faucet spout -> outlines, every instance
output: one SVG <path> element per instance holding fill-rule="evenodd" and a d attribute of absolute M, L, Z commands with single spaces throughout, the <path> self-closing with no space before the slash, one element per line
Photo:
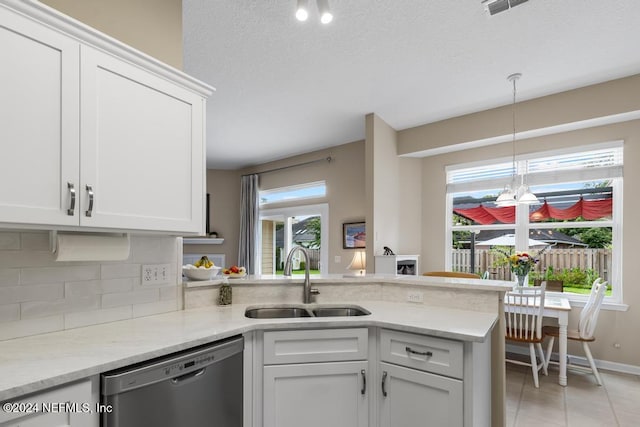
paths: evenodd
<path fill-rule="evenodd" d="M 304 248 L 300 246 L 294 246 L 289 253 L 286 260 L 283 275 L 289 277 L 292 275 L 292 263 L 294 254 L 298 251 L 302 253 L 305 260 L 305 275 L 303 291 L 303 303 L 307 304 L 311 303 L 311 295 L 315 295 L 319 294 L 319 290 L 315 288 L 311 288 L 310 279 L 310 267 L 309 256 L 308 251 Z"/>

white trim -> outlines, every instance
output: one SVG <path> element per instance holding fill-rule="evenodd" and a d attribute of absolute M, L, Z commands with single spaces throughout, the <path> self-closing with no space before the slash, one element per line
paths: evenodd
<path fill-rule="evenodd" d="M 604 360 L 594 359 L 597 368 L 622 373 L 636 375 L 640 375 L 640 366 L 626 364 Z M 528 356 L 529 352 L 528 348 L 514 344 L 506 344 L 506 351 L 511 353 Z M 573 364 L 582 367 L 589 367 L 586 357 L 578 356 L 569 354 L 568 357 Z M 558 353 L 552 353 L 556 360 L 558 359 Z M 567 369 L 571 369 L 569 365 Z"/>

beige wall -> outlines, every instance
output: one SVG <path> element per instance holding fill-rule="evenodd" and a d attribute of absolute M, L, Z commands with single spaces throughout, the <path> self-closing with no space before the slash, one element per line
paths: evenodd
<path fill-rule="evenodd" d="M 260 189 L 268 189 L 323 180 L 327 183 L 327 194 L 325 198 L 309 200 L 309 204 L 329 203 L 329 254 L 328 267 L 330 273 L 343 273 L 351 260 L 353 251 L 342 249 L 342 223 L 365 220 L 365 211 L 364 140 L 331 148 L 268 163 L 238 171 L 208 170 L 207 190 L 211 197 L 211 212 L 210 219 L 211 229 L 217 231 L 225 240 L 223 245 L 208 248 L 216 253 L 225 253 L 228 265 L 237 262 L 240 198 L 239 200 L 240 175 L 259 172 L 331 156 L 333 160 L 329 163 L 323 162 L 260 175 Z M 185 247 L 185 251 L 202 250 L 203 248 Z M 335 255 L 342 259 L 339 263 L 334 262 Z M 287 204 L 279 204 L 278 207 L 283 207 Z"/>
<path fill-rule="evenodd" d="M 182 70 L 182 0 L 42 0 L 40 1 L 94 28 L 159 60 Z"/>
<path fill-rule="evenodd" d="M 397 156 L 397 132 L 381 118 L 374 114 L 368 114 L 365 119 L 366 139 L 366 155 L 367 181 L 366 185 L 367 201 L 367 258 L 373 260 L 375 255 L 382 255 L 385 246 L 390 247 L 397 254 L 420 254 L 421 218 L 421 163 L 419 159 L 401 158 Z M 367 272 L 374 273 L 374 264 L 369 262 L 367 266 Z"/>
<path fill-rule="evenodd" d="M 634 166 L 640 159 L 640 119 L 521 140 L 517 144 L 517 153 L 522 154 L 624 139 L 624 197 L 623 280 L 624 303 L 629 305 L 628 312 L 603 310 L 598 321 L 597 340 L 591 347 L 595 358 L 619 363 L 640 366 L 640 342 L 635 338 L 637 329 L 640 325 L 640 288 L 635 285 L 635 258 L 638 251 L 637 244 L 640 239 L 640 229 L 634 225 L 635 214 L 640 208 L 640 201 L 635 195 L 640 184 L 640 170 Z M 640 110 L 640 75 L 586 88 L 583 93 L 579 90 L 550 96 L 528 102 L 527 113 L 533 117 L 519 117 L 518 122 L 534 123 L 541 128 L 560 125 L 565 121 L 577 122 L 582 117 L 592 119 L 595 111 L 605 117 L 621 113 L 635 114 L 635 110 Z M 422 159 L 422 270 L 441 270 L 445 263 L 445 169 L 447 165 L 492 159 L 511 154 L 511 145 L 506 143 L 433 156 Z M 441 143 L 456 143 L 462 140 L 464 134 L 471 133 L 479 125 L 485 137 L 499 135 L 503 130 L 503 125 L 495 120 L 499 109 L 474 114 L 470 117 L 449 120 L 450 130 L 441 122 L 434 124 L 435 130 L 428 125 L 399 132 L 397 137 L 413 150 L 420 151 Z M 580 309 L 576 308 L 571 312 L 570 325 L 577 325 Z M 579 347 L 570 345 L 568 352 L 579 355 L 583 353 Z M 563 108 L 558 108 L 555 102 L 560 102 Z M 440 141 L 433 140 L 435 133 Z M 523 110 L 519 109 L 519 114 L 524 115 Z M 595 92 L 600 96 L 591 97 Z"/>

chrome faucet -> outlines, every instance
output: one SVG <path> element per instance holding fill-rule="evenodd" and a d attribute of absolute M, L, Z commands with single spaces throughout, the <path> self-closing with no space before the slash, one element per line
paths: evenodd
<path fill-rule="evenodd" d="M 290 277 L 292 274 L 292 262 L 293 256 L 296 251 L 300 251 L 303 255 L 305 260 L 305 276 L 303 292 L 303 303 L 307 304 L 311 303 L 311 294 L 315 295 L 319 294 L 319 290 L 315 288 L 311 288 L 310 279 L 310 266 L 309 257 L 308 253 L 306 249 L 300 246 L 294 246 L 290 251 L 287 257 L 284 267 L 284 276 Z"/>

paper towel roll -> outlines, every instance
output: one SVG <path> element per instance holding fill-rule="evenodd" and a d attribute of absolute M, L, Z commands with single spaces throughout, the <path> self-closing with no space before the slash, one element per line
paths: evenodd
<path fill-rule="evenodd" d="M 115 236 L 111 235 L 91 234 L 64 234 L 58 233 L 56 237 L 56 261 L 110 261 L 125 260 L 129 257 L 130 249 L 130 240 L 128 234 Z"/>

